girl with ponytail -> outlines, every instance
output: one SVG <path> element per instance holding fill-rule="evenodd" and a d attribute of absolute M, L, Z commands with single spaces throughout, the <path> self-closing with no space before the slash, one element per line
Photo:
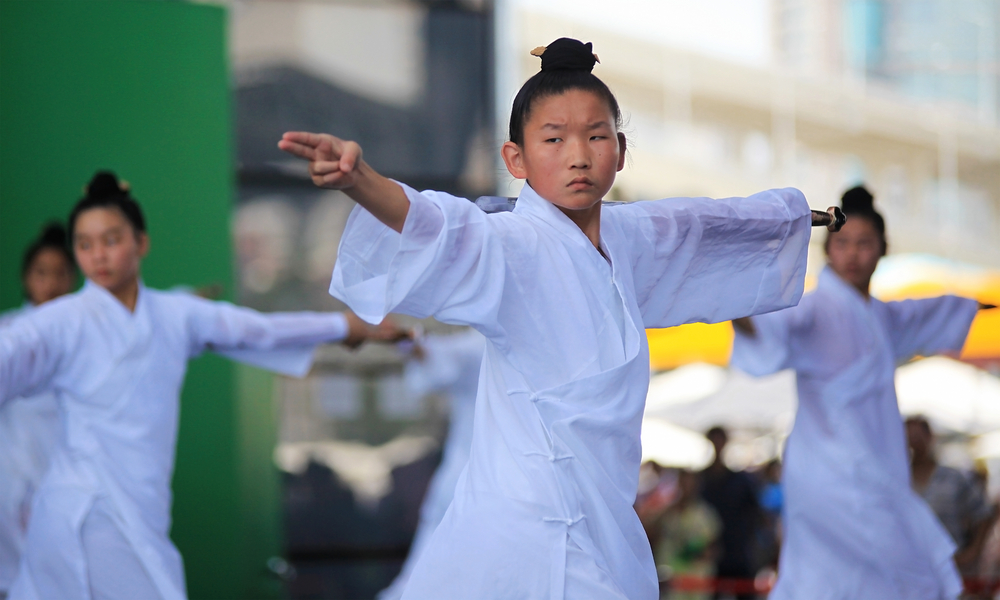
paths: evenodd
<path fill-rule="evenodd" d="M 678 198 L 613 206 L 601 204 L 625 163 L 626 140 L 616 97 L 592 71 L 598 60 L 590 45 L 564 37 L 532 53 L 541 58 L 541 70 L 524 84 L 513 103 L 509 138 L 499 150 L 510 174 L 526 181 L 512 212 L 485 214 L 473 202 L 434 191 L 421 192 L 379 175 L 364 159 L 360 145 L 325 134 L 288 132 L 278 147 L 307 161 L 315 185 L 342 190 L 357 202 L 341 242 L 330 291 L 371 324 L 393 311 L 472 326 L 487 337 L 480 379 L 470 460 L 456 487 L 453 502 L 418 559 L 402 597 L 410 599 L 568 598 L 653 600 L 660 595 L 651 550 L 633 507 L 641 457 L 639 434 L 649 376 L 649 356 L 644 328 L 721 321 L 795 305 L 802 291 L 812 214 L 801 192 L 792 189 L 766 191 L 744 199 Z"/>
<path fill-rule="evenodd" d="M 10 591 L 9 599 L 114 600 L 183 600 L 186 596 L 182 559 L 170 538 L 171 485 L 178 423 L 179 397 L 189 359 L 207 350 L 288 375 L 303 376 L 309 369 L 316 345 L 338 342 L 353 348 L 369 338 L 393 341 L 408 334 L 391 327 L 372 330 L 351 313 L 263 313 L 178 292 L 149 289 L 141 282 L 141 265 L 150 248 L 144 215 L 128 186 L 109 171 L 97 172 L 69 216 L 69 231 L 76 260 L 87 280 L 82 290 L 41 305 L 0 331 L 0 411 L 21 401 L 19 397 L 46 392 L 56 396 L 64 430 L 33 501 L 18 574 Z M 12 419 L 10 427 L 22 431 L 28 423 Z"/>
<path fill-rule="evenodd" d="M 731 364 L 756 376 L 790 368 L 796 370 L 799 406 L 795 423 L 787 442 L 783 472 L 785 502 L 783 542 L 777 582 L 771 600 L 821 598 L 850 600 L 956 598 L 963 588 L 952 558 L 955 546 L 926 503 L 911 490 L 906 440 L 894 388 L 895 367 L 913 357 L 960 351 L 979 305 L 976 301 L 952 296 L 884 303 L 869 295 L 870 280 L 880 259 L 887 251 L 885 219 L 875 210 L 872 193 L 859 185 L 844 192 L 841 205 L 848 221 L 838 233 L 830 233 L 825 243 L 828 265 L 820 275 L 817 288 L 795 308 L 739 320 Z"/>

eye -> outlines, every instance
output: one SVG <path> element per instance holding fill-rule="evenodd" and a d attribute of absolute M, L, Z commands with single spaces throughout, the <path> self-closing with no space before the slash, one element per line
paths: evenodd
<path fill-rule="evenodd" d="M 554 137 L 556 138 L 550 138 L 545 140 L 546 143 L 557 143 L 562 141 L 562 138 Z"/>
<path fill-rule="evenodd" d="M 601 135 L 595 135 L 590 137 L 591 141 L 608 139 L 607 138 L 607 136 Z"/>

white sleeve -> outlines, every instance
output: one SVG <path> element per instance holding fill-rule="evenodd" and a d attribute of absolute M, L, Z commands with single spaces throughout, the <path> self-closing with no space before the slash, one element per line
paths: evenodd
<path fill-rule="evenodd" d="M 668 327 L 693 322 L 718 322 L 777 310 L 795 305 L 803 293 L 807 251 L 811 232 L 811 212 L 801 191 L 789 188 L 762 192 L 749 197 L 715 200 L 704 198 L 678 198 L 640 202 L 608 209 L 618 219 L 631 242 L 632 267 L 637 299 L 646 328 Z"/>
<path fill-rule="evenodd" d="M 191 313 L 192 355 L 207 349 L 247 364 L 290 375 L 301 376 L 308 372 L 315 349 L 320 344 L 338 342 L 348 336 L 348 323 L 343 313 L 298 312 L 264 313 L 222 302 L 217 302 L 191 297 L 192 308 Z"/>
<path fill-rule="evenodd" d="M 755 330 L 753 334 L 748 334 L 734 326 L 735 333 L 730 365 L 750 375 L 759 377 L 771 374 L 785 369 L 794 367 L 791 349 L 795 312 L 802 312 L 806 307 L 801 305 L 790 309 L 755 316 L 751 319 Z"/>
<path fill-rule="evenodd" d="M 890 334 L 897 362 L 903 362 L 917 355 L 927 356 L 944 352 L 957 352 L 961 350 L 978 309 L 978 301 L 954 296 L 942 296 L 935 298 L 889 302 L 885 303 L 890 315 Z"/>
<path fill-rule="evenodd" d="M 0 330 L 0 405 L 11 399 L 23 396 L 37 395 L 46 389 L 55 375 L 61 356 L 60 343 L 56 340 L 47 339 L 42 330 L 35 326 L 32 319 L 25 317 Z"/>
<path fill-rule="evenodd" d="M 505 267 L 501 241 L 484 213 L 470 201 L 434 191 L 418 192 L 400 183 L 411 203 L 401 234 L 389 229 L 360 206 L 353 210 L 342 238 L 329 292 L 343 301 L 361 318 L 371 323 L 379 323 L 390 311 L 422 318 L 432 316 L 446 323 L 489 326 L 495 323 L 504 285 Z"/>

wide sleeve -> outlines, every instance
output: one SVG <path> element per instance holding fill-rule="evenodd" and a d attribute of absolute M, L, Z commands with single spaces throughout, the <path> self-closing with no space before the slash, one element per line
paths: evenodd
<path fill-rule="evenodd" d="M 795 188 L 764 191 L 749 197 L 716 200 L 704 198 L 677 198 L 635 203 L 610 209 L 609 213 L 616 214 L 629 241 L 637 300 L 646 328 L 668 327 L 693 322 L 717 322 L 781 309 L 798 303 L 803 291 L 807 252 L 811 231 L 811 213 L 803 194 Z"/>
<path fill-rule="evenodd" d="M 803 319 L 807 317 L 809 306 L 800 305 L 793 308 L 755 316 L 751 319 L 754 329 L 753 335 L 734 326 L 735 333 L 730 365 L 750 375 L 759 377 L 769 375 L 788 368 L 793 368 L 792 339 L 795 330 L 802 326 Z"/>
<path fill-rule="evenodd" d="M 421 318 L 432 316 L 443 322 L 487 327 L 495 323 L 504 284 L 505 268 L 502 244 L 487 215 L 470 201 L 434 191 L 418 192 L 400 183 L 411 203 L 401 234 L 389 229 L 361 207 L 356 207 L 349 218 L 339 249 L 330 289 L 331 294 L 344 302 L 363 319 L 372 323 L 380 322 L 391 311 Z"/>
<path fill-rule="evenodd" d="M 0 329 L 0 405 L 13 398 L 36 395 L 46 390 L 55 376 L 62 354 L 60 341 L 47 336 L 44 329 L 36 326 L 34 319 L 26 317 L 18 319 L 11 325 Z"/>
<path fill-rule="evenodd" d="M 976 300 L 952 296 L 943 296 L 935 298 L 889 302 L 885 303 L 889 318 L 889 333 L 897 362 L 903 362 L 917 355 L 927 356 L 945 352 L 959 352 L 962 348 L 978 308 L 978 304 Z"/>
<path fill-rule="evenodd" d="M 210 350 L 247 364 L 289 375 L 302 376 L 309 371 L 315 349 L 319 344 L 339 342 L 348 336 L 348 323 L 343 313 L 297 312 L 264 313 L 222 302 L 217 302 L 190 297 L 189 325 L 191 336 L 191 354 L 195 355 L 204 350 Z"/>

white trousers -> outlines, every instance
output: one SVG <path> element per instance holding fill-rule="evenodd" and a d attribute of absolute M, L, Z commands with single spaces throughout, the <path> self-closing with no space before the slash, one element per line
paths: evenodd
<path fill-rule="evenodd" d="M 117 524 L 111 508 L 105 500 L 99 498 L 84 521 L 81 532 L 82 543 L 86 560 L 91 600 L 163 600 L 148 573 Z"/>

